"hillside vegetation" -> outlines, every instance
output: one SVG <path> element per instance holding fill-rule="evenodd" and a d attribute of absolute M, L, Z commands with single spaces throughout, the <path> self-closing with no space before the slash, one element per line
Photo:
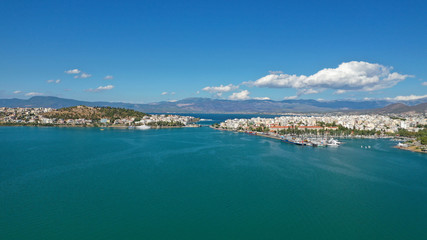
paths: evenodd
<path fill-rule="evenodd" d="M 118 119 L 134 117 L 135 118 L 141 118 L 147 115 L 147 114 L 137 111 L 129 109 L 108 107 L 97 107 L 77 106 L 72 107 L 68 107 L 59 109 L 43 114 L 43 116 L 47 118 L 66 119 L 81 119 L 81 118 L 93 120 L 99 120 L 103 118 L 112 119 Z"/>

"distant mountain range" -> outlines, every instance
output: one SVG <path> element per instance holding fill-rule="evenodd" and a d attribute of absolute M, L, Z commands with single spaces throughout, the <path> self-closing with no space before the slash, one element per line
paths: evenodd
<path fill-rule="evenodd" d="M 38 96 L 28 99 L 0 99 L 0 107 L 45 107 L 58 108 L 75 106 L 79 105 L 92 106 L 108 106 L 132 109 L 148 113 L 275 113 L 298 112 L 328 112 L 345 111 L 378 112 L 388 113 L 393 112 L 405 112 L 409 111 L 426 112 L 427 98 L 420 99 L 413 101 L 403 101 L 396 103 L 385 100 L 341 100 L 323 101 L 304 99 L 275 101 L 271 100 L 229 100 L 205 98 L 189 98 L 177 101 L 167 101 L 144 104 L 137 104 L 118 102 L 92 102 L 46 96 Z"/>
<path fill-rule="evenodd" d="M 421 103 L 413 106 L 409 106 L 401 103 L 394 103 L 382 108 L 366 110 L 359 111 L 359 112 L 364 113 L 375 113 L 379 114 L 398 113 L 414 112 L 423 113 L 427 113 L 427 103 Z"/>

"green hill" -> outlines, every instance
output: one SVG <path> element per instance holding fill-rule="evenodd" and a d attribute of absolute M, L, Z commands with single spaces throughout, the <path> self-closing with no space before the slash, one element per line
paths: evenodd
<path fill-rule="evenodd" d="M 137 111 L 129 109 L 122 108 L 106 107 L 97 107 L 77 106 L 72 107 L 68 107 L 55 110 L 44 114 L 43 116 L 47 118 L 66 119 L 79 119 L 81 118 L 93 120 L 99 120 L 103 118 L 112 119 L 116 119 L 129 118 L 133 117 L 136 118 L 141 118 L 147 115 L 147 114 Z"/>

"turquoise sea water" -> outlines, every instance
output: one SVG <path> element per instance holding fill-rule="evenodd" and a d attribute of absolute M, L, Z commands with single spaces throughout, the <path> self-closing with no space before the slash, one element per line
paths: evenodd
<path fill-rule="evenodd" d="M 165 129 L 144 131 L 123 129 L 69 128 L 1 127 L 0 135 L 0 239 L 249 239 L 427 239 L 427 155 L 398 150 L 390 147 L 395 143 L 385 140 L 346 140 L 346 144 L 338 148 L 315 148 L 290 145 L 276 140 L 236 133 L 219 131 L 206 128 Z M 360 145 L 370 145 L 372 149 L 361 149 Z"/>

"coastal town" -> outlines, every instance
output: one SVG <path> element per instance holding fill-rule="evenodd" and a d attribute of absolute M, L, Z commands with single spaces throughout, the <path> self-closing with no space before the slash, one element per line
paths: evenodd
<path fill-rule="evenodd" d="M 411 132 L 417 132 L 423 129 L 427 122 L 427 118 L 422 114 L 413 114 L 393 116 L 381 115 L 333 115 L 325 114 L 323 115 L 305 115 L 283 116 L 272 118 L 264 118 L 260 117 L 248 119 L 229 119 L 221 123 L 219 127 L 231 129 L 243 129 L 247 130 L 251 128 L 264 127 L 268 128 L 274 132 L 284 129 L 296 127 L 303 130 L 318 130 L 322 129 L 329 130 L 337 130 L 339 126 L 350 129 L 363 130 L 369 130 L 380 131 L 384 133 L 397 133 L 399 129 L 405 129 Z"/>
<path fill-rule="evenodd" d="M 339 146 L 340 142 L 333 139 L 333 137 L 344 138 L 350 137 L 359 138 L 392 138 L 400 141 L 396 147 L 403 149 L 420 152 L 427 152 L 427 135 L 426 131 L 427 121 L 425 114 L 415 114 L 385 115 L 335 115 L 327 114 L 282 116 L 273 118 L 263 118 L 259 117 L 248 119 L 243 118 L 239 119 L 229 119 L 212 126 L 217 129 L 233 131 L 244 132 L 254 135 L 258 135 L 282 140 L 282 141 L 299 145 L 316 146 Z"/>
<path fill-rule="evenodd" d="M 127 109 L 113 108 L 108 107 L 98 108 L 82 106 L 60 109 L 46 108 L 14 108 L 0 107 L 0 126 L 63 126 L 86 127 L 135 127 L 141 129 L 175 127 L 192 127 L 199 126 L 195 123 L 199 120 L 191 116 L 187 116 L 160 114 L 147 114 Z"/>

